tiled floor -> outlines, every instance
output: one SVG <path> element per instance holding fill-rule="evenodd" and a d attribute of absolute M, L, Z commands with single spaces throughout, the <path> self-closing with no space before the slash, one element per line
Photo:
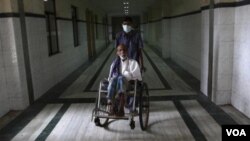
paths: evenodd
<path fill-rule="evenodd" d="M 62 82 L 48 92 L 39 100 L 35 104 L 31 106 L 6 126 L 0 130 L 0 140 L 13 140 L 17 141 L 42 140 L 54 141 L 93 140 L 93 141 L 100 140 L 162 140 L 181 140 L 190 141 L 194 140 L 199 141 L 221 140 L 221 129 L 220 125 L 225 124 L 249 124 L 250 120 L 230 106 L 219 107 L 210 102 L 206 97 L 199 93 L 199 81 L 194 78 L 184 71 L 173 62 L 168 60 L 164 60 L 156 53 L 146 46 L 144 52 L 145 65 L 147 70 L 142 79 L 149 85 L 150 101 L 150 109 L 149 126 L 147 131 L 141 131 L 137 116 L 135 119 L 136 128 L 132 131 L 127 120 L 112 120 L 106 128 L 97 127 L 91 120 L 92 109 L 94 108 L 94 102 L 100 80 L 108 76 L 109 67 L 114 55 L 114 51 L 111 46 L 103 52 L 100 56 L 91 63 L 84 65 L 73 73 Z"/>

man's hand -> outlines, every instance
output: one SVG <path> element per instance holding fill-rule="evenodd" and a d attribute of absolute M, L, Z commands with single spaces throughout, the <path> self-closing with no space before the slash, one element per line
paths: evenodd
<path fill-rule="evenodd" d="M 146 67 L 142 66 L 141 66 L 140 70 L 141 68 L 141 72 L 146 72 Z"/>

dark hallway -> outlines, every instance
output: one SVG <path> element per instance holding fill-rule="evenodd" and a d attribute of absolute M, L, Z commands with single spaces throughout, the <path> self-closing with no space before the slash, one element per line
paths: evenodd
<path fill-rule="evenodd" d="M 246 0 L 239 1 L 223 0 L 192 0 L 188 1 L 180 0 L 128 0 L 120 1 L 108 0 L 104 1 L 94 0 L 1 0 L 0 6 L 0 141 L 38 141 L 42 140 L 53 141 L 72 141 L 77 140 L 81 141 L 114 140 L 137 140 L 204 141 L 222 141 L 222 125 L 250 125 L 250 109 L 249 105 L 250 99 L 248 93 L 250 89 L 249 48 L 248 33 L 249 25 L 247 12 L 250 8 L 250 2 Z M 108 77 L 110 66 L 115 57 L 116 52 L 114 40 L 118 31 L 123 29 L 121 23 L 125 16 L 131 16 L 135 23 L 132 30 L 138 31 L 142 37 L 144 65 L 146 69 L 142 76 L 143 82 L 147 83 L 150 97 L 150 110 L 148 128 L 144 131 L 140 130 L 139 117 L 135 116 L 135 130 L 131 129 L 127 120 L 110 120 L 108 125 L 104 128 L 96 126 L 91 119 L 92 111 L 95 107 L 99 84 L 103 79 Z"/>

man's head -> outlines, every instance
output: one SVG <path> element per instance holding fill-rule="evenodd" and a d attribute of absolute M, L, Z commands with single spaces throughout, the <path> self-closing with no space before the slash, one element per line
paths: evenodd
<path fill-rule="evenodd" d="M 117 46 L 117 52 L 116 52 L 119 57 L 123 60 L 123 59 L 127 58 L 127 47 L 123 44 L 121 44 Z"/>
<path fill-rule="evenodd" d="M 133 22 L 131 17 L 125 17 L 123 21 L 122 25 L 124 32 L 128 33 L 132 30 L 132 26 Z"/>
<path fill-rule="evenodd" d="M 131 17 L 126 16 L 124 19 L 122 24 L 125 25 L 132 25 L 133 21 Z"/>

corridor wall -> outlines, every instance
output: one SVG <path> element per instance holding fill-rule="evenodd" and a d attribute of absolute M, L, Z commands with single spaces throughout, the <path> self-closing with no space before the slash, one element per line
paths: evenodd
<path fill-rule="evenodd" d="M 20 2 L 18 5 L 18 1 L 6 0 L 0 0 L 0 22 L 1 26 L 0 31 L 0 95 L 0 117 L 10 110 L 21 110 L 25 108 L 29 105 L 29 94 L 28 83 L 33 89 L 34 100 L 37 100 L 51 88 L 61 81 L 72 72 L 88 61 L 88 54 L 85 12 L 87 8 L 93 12 L 97 18 L 96 19 L 95 23 L 91 23 L 98 29 L 98 37 L 95 37 L 96 53 L 100 53 L 106 46 L 105 30 L 103 20 L 105 14 L 103 11 L 99 10 L 86 0 L 78 1 L 80 0 L 55 0 L 56 18 L 56 23 L 58 31 L 58 42 L 59 52 L 52 55 L 49 54 L 46 22 L 44 4 L 44 0 L 21 0 L 24 8 L 25 18 L 25 34 L 22 30 L 20 19 Z M 73 33 L 73 27 L 71 6 L 77 7 L 78 14 L 77 18 L 79 41 L 79 45 L 74 46 Z M 24 55 L 23 39 L 26 35 L 27 39 L 29 62 L 31 81 L 26 80 L 26 75 L 28 71 L 26 65 L 28 60 L 23 59 L 28 57 Z"/>
<path fill-rule="evenodd" d="M 19 110 L 27 107 L 29 103 L 28 98 L 28 94 L 27 83 L 21 83 L 26 81 L 26 77 L 24 63 L 23 49 L 21 37 L 20 22 L 17 14 L 18 8 L 17 3 L 14 3 L 9 0 L 2 0 L 0 3 L 0 33 L 0 98 L 0 116 L 4 115 L 11 109 Z"/>
<path fill-rule="evenodd" d="M 149 10 L 147 19 L 144 19 L 143 24 L 144 35 L 148 35 L 143 39 L 147 41 L 150 46 L 156 48 L 161 54 L 164 58 L 170 58 L 184 68 L 190 73 L 198 79 L 200 79 L 200 63 L 201 57 L 200 53 L 201 49 L 201 21 L 200 4 L 199 0 L 186 1 L 182 1 L 178 0 L 177 1 L 171 0 L 167 1 L 163 0 L 160 0 L 152 6 L 153 7 Z"/>
<path fill-rule="evenodd" d="M 250 54 L 250 40 L 249 42 L 250 36 L 250 2 L 248 2 L 248 4 L 236 7 L 235 8 L 235 13 L 234 34 L 234 48 L 232 48 L 233 52 L 233 63 L 232 68 L 233 66 L 232 75 L 232 94 L 231 101 L 234 106 L 249 117 L 250 117 L 250 94 L 249 96 L 250 88 Z"/>
<path fill-rule="evenodd" d="M 152 47 L 157 49 L 165 59 L 170 59 L 175 62 L 199 80 L 200 80 L 200 91 L 218 105 L 231 104 L 250 118 L 250 95 L 247 93 L 250 91 L 249 50 L 249 46 L 250 42 L 248 42 L 249 34 L 249 17 L 250 1 L 246 0 L 214 0 L 210 8 L 210 0 L 194 0 L 190 1 L 176 0 L 162 0 L 157 3 L 145 14 L 143 22 L 144 40 Z M 154 28 L 158 25 L 162 30 L 162 38 L 154 38 L 157 36 L 152 32 L 158 30 Z M 156 6 L 160 7 L 156 11 Z M 158 13 L 156 17 L 153 13 Z"/>

